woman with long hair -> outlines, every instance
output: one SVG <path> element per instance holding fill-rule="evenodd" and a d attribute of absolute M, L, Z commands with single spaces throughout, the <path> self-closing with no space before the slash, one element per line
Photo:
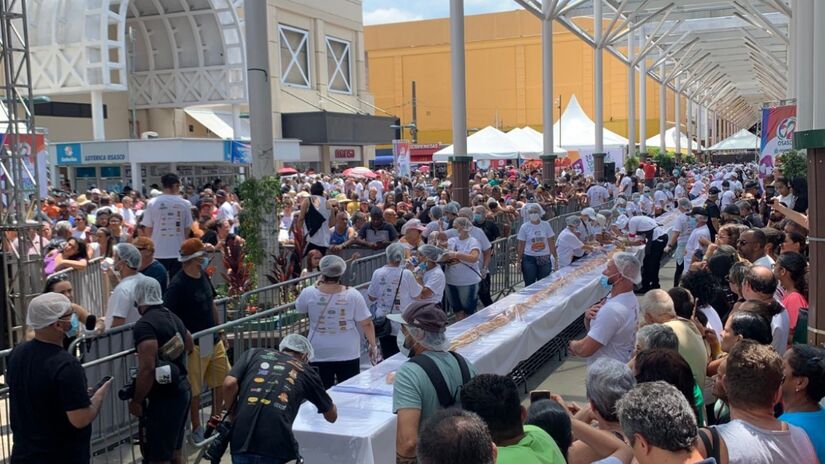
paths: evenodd
<path fill-rule="evenodd" d="M 825 462 L 825 410 L 820 405 L 821 400 L 825 397 L 825 349 L 806 345 L 795 345 L 784 354 L 783 365 L 784 381 L 782 385 L 782 396 L 784 412 L 779 418 L 780 420 L 802 428 L 806 431 L 814 447 L 820 462 Z"/>
<path fill-rule="evenodd" d="M 100 257 L 110 258 L 113 254 L 114 245 L 116 244 L 111 232 L 108 228 L 102 227 L 103 228 L 98 228 L 95 234 L 95 242 L 90 243 L 88 249 L 89 258 L 92 259 Z"/>
<path fill-rule="evenodd" d="M 800 310 L 809 308 L 809 303 L 807 297 L 808 293 L 807 276 L 808 265 L 805 257 L 798 253 L 792 252 L 780 254 L 775 265 L 774 273 L 783 289 L 784 289 L 784 295 L 782 299 L 782 304 L 788 312 L 790 323 L 790 333 L 793 334 L 798 320 Z"/>
<path fill-rule="evenodd" d="M 54 272 L 70 268 L 79 271 L 85 270 L 88 264 L 87 258 L 88 254 L 87 247 L 85 242 L 71 236 L 66 242 L 63 250 L 55 255 L 55 263 Z"/>

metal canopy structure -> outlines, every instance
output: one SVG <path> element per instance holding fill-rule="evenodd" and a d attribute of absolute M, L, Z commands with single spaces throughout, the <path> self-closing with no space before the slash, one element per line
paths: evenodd
<path fill-rule="evenodd" d="M 547 9 L 554 12 L 554 19 L 594 48 L 604 49 L 622 61 L 647 70 L 650 76 L 687 96 L 690 100 L 723 116 L 726 121 L 740 127 L 750 126 L 758 120 L 758 111 L 763 103 L 784 99 L 789 95 L 789 50 L 791 43 L 789 28 L 791 6 L 784 0 L 545 0 L 514 0 L 542 20 Z M 583 27 L 573 19 L 579 17 L 593 17 L 597 8 L 601 11 L 603 30 L 597 39 L 596 31 Z M 635 33 L 641 36 L 638 45 L 629 50 L 628 43 L 637 44 L 631 38 Z"/>
<path fill-rule="evenodd" d="M 247 100 L 244 35 L 235 4 L 229 0 L 29 0 L 29 26 L 31 37 L 32 88 L 35 94 L 44 95 L 76 94 L 92 92 L 93 100 L 96 92 L 129 90 L 135 109 L 170 107 L 210 104 L 242 103 Z"/>

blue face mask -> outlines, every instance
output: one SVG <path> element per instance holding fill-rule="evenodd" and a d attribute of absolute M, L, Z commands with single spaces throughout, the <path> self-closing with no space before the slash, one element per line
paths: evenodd
<path fill-rule="evenodd" d="M 479 223 L 483 222 L 483 216 L 480 214 L 474 214 L 473 219 L 473 220 L 475 223 Z"/>
<path fill-rule="evenodd" d="M 201 270 L 205 272 L 207 268 L 210 260 L 209 259 L 208 257 L 203 257 L 205 258 L 202 258 L 201 266 Z"/>
<path fill-rule="evenodd" d="M 68 338 L 72 338 L 77 336 L 79 328 L 79 321 L 76 314 L 73 313 L 71 317 L 71 328 L 68 332 L 67 331 L 65 336 Z"/>
<path fill-rule="evenodd" d="M 688 219 L 688 224 L 690 228 L 695 228 L 697 224 L 697 220 L 694 218 L 692 217 Z"/>
<path fill-rule="evenodd" d="M 609 282 L 609 277 L 604 275 L 603 274 L 600 278 L 599 282 L 600 286 L 608 291 L 612 290 L 613 285 Z"/>

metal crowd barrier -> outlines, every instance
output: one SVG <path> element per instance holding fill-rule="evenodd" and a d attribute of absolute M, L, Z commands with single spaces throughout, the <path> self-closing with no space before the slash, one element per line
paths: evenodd
<path fill-rule="evenodd" d="M 46 279 L 50 279 L 60 275 L 65 275 L 68 281 L 72 283 L 74 302 L 90 312 L 90 313 L 100 317 L 104 315 L 108 298 L 108 285 L 105 274 L 101 268 L 101 264 L 105 258 L 100 257 L 88 261 L 87 268 L 83 271 L 79 271 L 72 269 L 66 269 L 49 275 Z"/>

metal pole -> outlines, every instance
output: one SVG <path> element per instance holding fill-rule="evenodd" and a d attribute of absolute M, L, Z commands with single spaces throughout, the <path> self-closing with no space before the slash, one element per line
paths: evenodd
<path fill-rule="evenodd" d="M 813 29 L 813 52 L 812 75 L 817 77 L 818 84 L 813 86 L 812 105 L 812 128 L 817 129 L 825 129 L 825 86 L 822 82 L 822 77 L 825 76 L 825 26 L 825 5 L 821 1 L 815 3 L 814 8 L 813 23 L 818 26 Z"/>
<path fill-rule="evenodd" d="M 465 206 L 469 205 L 469 172 L 471 157 L 467 156 L 466 96 L 464 34 L 464 0 L 450 0 L 450 28 L 451 62 L 452 114 L 452 135 L 454 148 L 452 162 L 452 198 Z"/>
<path fill-rule="evenodd" d="M 411 103 L 412 111 L 412 117 L 410 133 L 411 135 L 412 143 L 418 143 L 417 132 L 418 134 L 417 123 L 417 108 L 416 85 L 416 81 L 412 81 L 412 99 Z"/>
<path fill-rule="evenodd" d="M 660 64 L 660 75 L 663 81 L 660 85 L 659 100 L 659 137 L 660 153 L 666 153 L 666 139 L 665 135 L 666 129 L 666 105 L 667 87 L 665 79 L 665 66 Z"/>
<path fill-rule="evenodd" d="M 686 135 L 688 146 L 688 154 L 692 154 L 693 148 L 693 142 L 692 137 L 693 133 L 692 128 L 692 114 L 693 108 L 691 100 L 689 96 L 686 100 Z"/>
<path fill-rule="evenodd" d="M 595 146 L 594 153 L 604 153 L 603 140 L 603 50 L 600 45 L 602 38 L 602 0 L 594 0 L 593 4 L 594 10 L 594 96 Z"/>
<path fill-rule="evenodd" d="M 550 188 L 555 182 L 555 154 L 554 150 L 553 115 L 554 106 L 553 100 L 553 4 L 550 0 L 543 0 L 542 5 L 542 99 L 543 135 L 542 178 L 545 184 Z"/>
<path fill-rule="evenodd" d="M 642 57 L 640 62 L 639 89 L 639 133 L 640 157 L 644 160 L 646 157 L 646 131 L 646 99 L 647 95 L 646 90 L 647 68 L 646 58 Z M 645 39 L 644 34 L 640 27 L 639 34 L 640 51 L 643 46 L 644 48 Z"/>
<path fill-rule="evenodd" d="M 787 87 L 786 98 L 790 99 L 797 97 L 797 85 L 798 81 L 796 76 L 797 68 L 798 38 L 798 33 L 799 15 L 795 12 L 799 11 L 799 0 L 791 0 L 790 4 L 792 15 L 789 19 L 789 47 L 787 53 Z"/>
<path fill-rule="evenodd" d="M 675 118 L 674 119 L 675 124 L 674 135 L 675 151 L 677 159 L 681 159 L 681 88 L 678 77 L 674 83 L 675 90 L 674 111 Z"/>
<path fill-rule="evenodd" d="M 250 127 L 251 150 L 253 165 L 251 172 L 252 177 L 275 175 L 273 147 L 272 106 L 269 59 L 268 22 L 267 2 L 263 1 L 245 2 L 245 19 L 247 50 L 247 77 L 249 89 Z"/>
<path fill-rule="evenodd" d="M 635 67 L 633 63 L 635 56 L 635 51 L 634 36 L 632 33 L 628 35 L 628 75 L 627 79 L 628 85 L 628 142 L 629 148 L 628 152 L 631 156 L 636 153 L 636 120 L 635 107 L 636 103 L 635 84 Z"/>

